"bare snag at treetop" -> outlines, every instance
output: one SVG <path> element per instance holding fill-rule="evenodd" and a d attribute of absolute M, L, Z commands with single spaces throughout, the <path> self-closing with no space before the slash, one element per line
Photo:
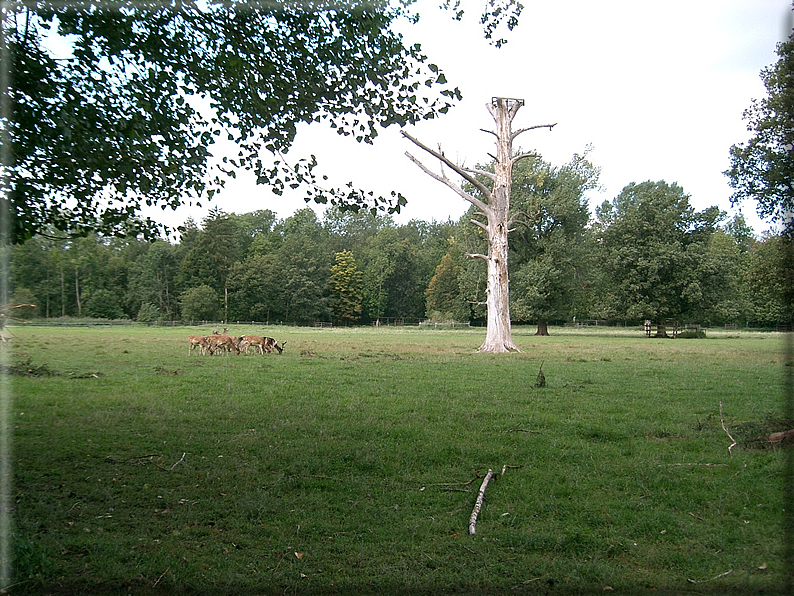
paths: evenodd
<path fill-rule="evenodd" d="M 538 156 L 529 152 L 513 156 L 513 141 L 520 133 L 539 128 L 553 128 L 554 124 L 537 125 L 512 131 L 512 122 L 517 112 L 524 103 L 520 99 L 494 98 L 486 106 L 495 121 L 495 131 L 483 131 L 495 135 L 497 150 L 493 173 L 482 170 L 466 168 L 453 163 L 440 151 L 434 151 L 404 131 L 403 136 L 441 162 L 442 170 L 440 174 L 429 169 L 411 154 L 406 152 L 407 157 L 425 173 L 449 187 L 478 210 L 476 214 L 485 218 L 485 222 L 475 219 L 470 221 L 485 232 L 488 242 L 488 254 L 466 254 L 470 257 L 484 259 L 487 264 L 487 337 L 478 352 L 501 353 L 520 351 L 512 339 L 509 304 L 508 251 L 508 235 L 512 222 L 509 217 L 512 170 L 514 164 L 524 158 Z M 482 196 L 476 197 L 468 193 L 446 175 L 443 165 L 447 166 L 477 189 Z M 476 174 L 490 179 L 493 185 L 490 189 L 477 179 Z"/>

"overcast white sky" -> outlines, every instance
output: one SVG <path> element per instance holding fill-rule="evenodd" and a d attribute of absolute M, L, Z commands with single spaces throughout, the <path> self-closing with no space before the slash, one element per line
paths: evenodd
<path fill-rule="evenodd" d="M 509 44 L 497 50 L 484 41 L 478 21 L 481 1 L 463 2 L 469 12 L 462 23 L 452 21 L 450 13 L 436 9 L 441 0 L 420 0 L 422 18 L 417 26 L 405 26 L 406 42 L 420 42 L 426 54 L 463 93 L 463 101 L 443 118 L 413 127 L 409 132 L 433 148 L 440 143 L 446 154 L 470 165 L 488 162 L 487 152 L 493 152 L 493 137 L 480 131 L 494 124 L 484 105 L 494 96 L 521 98 L 526 102 L 514 121 L 514 128 L 558 122 L 552 131 L 544 129 L 524 133 L 516 142 L 525 149 L 535 149 L 553 164 L 563 164 L 592 144 L 591 161 L 602 170 L 602 191 L 589 195 L 591 209 L 605 200 L 611 200 L 630 182 L 666 180 L 681 185 L 697 210 L 716 205 L 733 214 L 729 201 L 731 191 L 722 172 L 728 168 L 729 146 L 749 138 L 742 115 L 753 99 L 766 96 L 759 70 L 776 61 L 775 44 L 783 38 L 791 8 L 790 0 L 669 0 L 663 3 L 632 0 L 562 0 L 558 1 L 528 0 L 518 28 L 508 35 Z M 458 219 L 469 205 L 445 186 L 425 175 L 403 155 L 409 150 L 428 165 L 434 165 L 394 129 L 382 132 L 374 146 L 362 146 L 320 125 L 302 126 L 290 157 L 317 155 L 321 169 L 340 185 L 352 180 L 363 188 L 387 195 L 392 188 L 403 193 L 409 204 L 396 221 Z M 256 187 L 243 172 L 209 205 L 239 213 L 266 208 L 283 218 L 306 205 L 300 198 L 275 197 L 267 187 Z M 189 215 L 200 222 L 208 207 L 200 210 L 186 208 L 168 216 L 170 224 L 181 224 Z M 759 234 L 771 226 L 755 217 L 755 205 L 746 204 L 742 211 Z"/>

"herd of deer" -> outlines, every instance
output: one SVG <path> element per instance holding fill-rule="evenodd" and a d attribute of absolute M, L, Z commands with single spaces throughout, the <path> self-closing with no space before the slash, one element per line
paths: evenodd
<path fill-rule="evenodd" d="M 251 347 L 259 354 L 269 354 L 276 350 L 280 355 L 283 351 L 286 341 L 282 341 L 280 345 L 275 339 L 268 337 L 244 335 L 238 337 L 227 334 L 227 327 L 221 332 L 217 329 L 209 336 L 190 335 L 188 339 L 189 347 L 189 356 L 197 347 L 202 355 L 209 354 L 233 352 L 238 355 L 242 352 L 250 353 Z"/>

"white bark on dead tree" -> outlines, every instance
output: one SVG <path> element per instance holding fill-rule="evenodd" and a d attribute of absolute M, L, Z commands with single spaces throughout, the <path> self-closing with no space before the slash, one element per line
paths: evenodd
<path fill-rule="evenodd" d="M 509 303 L 508 246 L 510 198 L 513 165 L 522 158 L 535 156 L 531 154 L 513 155 L 513 141 L 521 133 L 538 128 L 552 128 L 555 124 L 533 126 L 512 132 L 512 121 L 524 101 L 495 97 L 492 103 L 486 105 L 495 122 L 495 131 L 483 131 L 496 136 L 496 150 L 494 173 L 466 168 L 452 162 L 440 151 L 434 151 L 404 131 L 403 135 L 416 145 L 442 162 L 442 169 L 440 174 L 429 169 L 412 155 L 406 152 L 407 157 L 425 173 L 449 187 L 478 210 L 477 215 L 485 216 L 485 222 L 475 219 L 470 220 L 487 234 L 488 255 L 468 254 L 473 258 L 481 258 L 487 262 L 487 287 L 486 291 L 487 323 L 486 339 L 479 349 L 480 352 L 497 353 L 520 351 L 514 343 L 512 337 Z M 450 168 L 479 191 L 483 198 L 474 197 L 445 175 L 444 164 Z M 493 186 L 489 189 L 474 176 L 481 175 L 491 180 Z"/>

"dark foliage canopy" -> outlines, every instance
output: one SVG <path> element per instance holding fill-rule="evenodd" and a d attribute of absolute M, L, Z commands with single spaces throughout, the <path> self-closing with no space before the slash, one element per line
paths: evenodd
<path fill-rule="evenodd" d="M 446 112 L 460 96 L 437 66 L 430 63 L 418 45 L 407 46 L 391 26 L 397 18 L 418 19 L 403 0 L 284 0 L 262 3 L 228 0 L 127 0 L 113 4 L 35 0 L 3 4 L 1 50 L 6 78 L 2 81 L 3 189 L 9 216 L 5 239 L 17 244 L 37 234 L 80 237 L 94 231 L 104 234 L 156 236 L 162 228 L 140 213 L 145 206 L 172 209 L 211 198 L 238 167 L 251 170 L 278 195 L 288 187 L 305 189 L 305 200 L 397 212 L 406 200 L 395 192 L 388 198 L 367 196 L 350 183 L 344 189 L 324 190 L 314 172 L 315 156 L 289 162 L 282 155 L 291 147 L 299 123 L 326 121 L 340 133 L 370 144 L 382 127 L 411 124 Z M 512 0 L 489 3 L 482 20 L 488 38 L 501 22 L 512 28 L 522 6 Z M 210 158 L 214 144 L 233 141 L 240 151 L 213 169 Z M 51 38 L 66 39 L 71 52 L 64 56 L 51 51 Z"/>
<path fill-rule="evenodd" d="M 754 100 L 750 108 L 743 114 L 752 136 L 748 142 L 730 147 L 731 167 L 725 173 L 735 191 L 732 200 L 736 202 L 747 199 L 755 200 L 760 215 L 784 224 L 789 233 L 794 232 L 791 217 L 794 212 L 794 38 L 790 38 L 787 42 L 779 44 L 777 52 L 779 57 L 777 62 L 760 73 L 769 96 L 760 100 Z"/>

